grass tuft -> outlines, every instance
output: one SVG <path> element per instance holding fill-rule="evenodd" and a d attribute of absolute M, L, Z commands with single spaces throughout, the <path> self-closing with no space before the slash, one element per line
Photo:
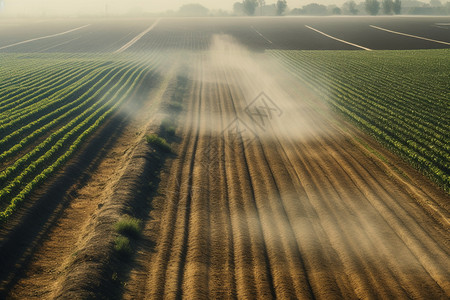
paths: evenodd
<path fill-rule="evenodd" d="M 137 238 L 140 236 L 142 227 L 142 221 L 139 220 L 135 218 L 133 218 L 129 216 L 124 216 L 126 217 L 122 217 L 115 225 L 115 228 L 117 232 L 123 235 L 130 237 Z"/>
<path fill-rule="evenodd" d="M 155 134 L 151 134 L 151 135 L 146 136 L 146 142 L 159 150 L 160 150 L 164 152 L 169 153 L 171 152 L 171 147 L 164 138 L 162 138 Z"/>
<path fill-rule="evenodd" d="M 118 236 L 115 240 L 115 244 L 114 248 L 119 255 L 123 257 L 129 257 L 132 255 L 132 251 L 133 252 L 131 247 L 129 238 L 124 236 Z"/>

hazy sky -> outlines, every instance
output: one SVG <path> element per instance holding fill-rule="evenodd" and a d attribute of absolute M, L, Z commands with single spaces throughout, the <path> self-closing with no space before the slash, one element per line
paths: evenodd
<path fill-rule="evenodd" d="M 63 14 L 86 13 L 103 13 L 107 4 L 110 12 L 125 12 L 134 11 L 161 12 L 168 10 L 176 10 L 184 4 L 193 3 L 199 3 L 210 9 L 221 9 L 231 11 L 234 3 L 243 0 L 4 0 L 4 11 L 11 13 L 36 14 L 41 14 L 44 12 L 48 14 L 54 14 L 59 13 Z M 345 0 L 287 0 L 288 4 L 290 8 L 300 7 L 306 4 L 313 2 L 324 4 L 343 2 Z M 271 4 L 276 2 L 276 0 L 266 0 L 266 4 Z"/>
<path fill-rule="evenodd" d="M 163 8 L 163 10 L 170 9 L 174 9 L 179 7 L 184 4 L 191 3 L 199 3 L 211 9 L 218 9 L 231 10 L 234 3 L 237 2 L 243 2 L 240 0 L 181 0 L 170 0 L 162 1 L 148 0 L 149 6 L 157 10 Z M 306 0 L 288 0 L 289 5 L 299 6 L 300 7 L 306 4 Z M 276 2 L 276 0 L 266 0 L 266 4 L 271 4 Z M 317 1 L 320 2 L 321 0 Z"/>

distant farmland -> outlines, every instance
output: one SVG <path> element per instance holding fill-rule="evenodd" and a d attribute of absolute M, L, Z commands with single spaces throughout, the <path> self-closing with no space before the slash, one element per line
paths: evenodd
<path fill-rule="evenodd" d="M 234 18 L 110 20 L 8 20 L 8 30 L 0 26 L 0 260 L 0 298 L 24 299 L 65 298 L 105 298 L 142 299 L 165 298 L 333 298 L 442 299 L 450 297 L 449 231 L 450 121 L 450 41 L 445 17 L 348 17 L 336 18 L 307 17 L 301 18 Z"/>

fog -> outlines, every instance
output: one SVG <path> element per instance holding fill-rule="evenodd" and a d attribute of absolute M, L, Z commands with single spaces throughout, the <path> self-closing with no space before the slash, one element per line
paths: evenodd
<path fill-rule="evenodd" d="M 242 2 L 238 0 L 225 0 L 221 1 L 213 0 L 168 0 L 164 1 L 146 0 L 130 0 L 126 1 L 114 0 L 43 0 L 39 1 L 33 0 L 0 0 L 0 15 L 9 16 L 90 16 L 120 15 L 143 14 L 157 14 L 169 11 L 176 11 L 182 6 L 186 4 L 195 3 L 201 4 L 210 10 L 220 10 L 232 12 L 234 2 Z M 331 3 L 341 4 L 342 0 L 332 1 L 334 0 L 320 0 L 307 2 L 303 0 L 289 0 L 288 4 L 290 8 L 301 7 L 306 4 L 312 2 L 323 4 L 333 4 Z M 266 0 L 266 5 L 275 4 L 276 0 Z"/>

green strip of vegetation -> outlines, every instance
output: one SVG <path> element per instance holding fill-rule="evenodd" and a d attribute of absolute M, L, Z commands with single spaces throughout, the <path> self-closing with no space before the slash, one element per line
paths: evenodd
<path fill-rule="evenodd" d="M 142 227 L 142 223 L 139 219 L 133 218 L 129 216 L 123 216 L 115 225 L 115 230 L 119 233 L 125 236 L 136 238 L 140 237 Z"/>
<path fill-rule="evenodd" d="M 436 50 L 378 51 L 286 51 L 276 50 L 268 52 L 282 61 L 287 69 L 317 92 L 337 111 L 345 116 L 388 148 L 402 157 L 417 169 L 421 171 L 449 192 L 450 188 L 450 74 L 448 70 L 450 63 L 450 49 Z"/>
<path fill-rule="evenodd" d="M 166 153 L 170 153 L 172 151 L 170 146 L 165 139 L 155 134 L 151 134 L 151 135 L 146 136 L 146 139 L 147 143 L 156 148 L 156 149 Z"/>
<path fill-rule="evenodd" d="M 129 238 L 124 236 L 117 236 L 115 240 L 115 244 L 114 248 L 118 254 L 118 255 L 122 257 L 127 258 L 131 256 L 133 252 Z"/>
<path fill-rule="evenodd" d="M 125 215 L 120 218 L 118 222 L 114 225 L 115 231 L 119 234 L 115 240 L 114 248 L 119 257 L 126 259 L 130 258 L 133 253 L 133 240 L 137 239 L 141 236 L 142 228 L 142 221 L 138 219 Z"/>
<path fill-rule="evenodd" d="M 39 92 L 30 88 L 29 92 L 33 96 L 23 95 L 23 89 L 20 82 L 10 81 L 8 85 L 0 89 L 0 95 L 19 95 L 24 96 L 23 101 L 17 103 L 17 110 L 10 110 L 12 102 L 7 99 L 0 103 L 0 107 L 4 112 L 3 123 L 0 127 L 1 138 L 0 143 L 0 159 L 13 158 L 12 162 L 4 166 L 0 175 L 0 223 L 7 221 L 16 211 L 19 206 L 29 198 L 32 193 L 62 167 L 78 150 L 91 134 L 101 126 L 131 95 L 143 77 L 157 66 L 134 59 L 112 58 L 106 55 L 91 56 L 85 57 L 81 55 L 76 57 L 60 55 L 56 58 L 40 54 L 34 54 L 25 58 L 18 55 L 10 55 L 8 62 L 13 61 L 16 66 L 26 66 L 31 62 L 40 64 L 44 72 L 27 72 L 25 67 L 17 75 L 30 82 L 37 88 Z M 61 86 L 61 80 L 53 81 L 43 74 L 53 77 L 60 72 L 48 67 L 58 65 L 72 65 L 73 72 Z M 42 90 L 36 82 L 54 82 L 58 84 L 51 96 L 42 97 Z M 27 76 L 33 76 L 37 74 L 43 75 L 39 81 L 32 80 Z M 24 151 L 23 155 L 19 156 L 17 154 Z M 36 146 L 28 147 L 35 142 Z M 41 136 L 47 137 L 40 141 Z"/>

